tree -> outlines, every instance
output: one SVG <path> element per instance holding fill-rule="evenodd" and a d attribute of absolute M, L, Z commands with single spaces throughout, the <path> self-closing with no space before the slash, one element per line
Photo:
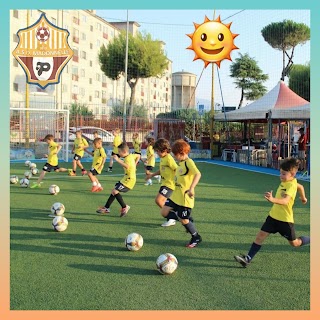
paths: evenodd
<path fill-rule="evenodd" d="M 290 71 L 289 74 L 289 88 L 299 95 L 300 96 L 304 98 L 305 100 L 310 101 L 310 63 L 306 64 L 308 65 L 302 65 L 298 64 L 293 66 Z"/>
<path fill-rule="evenodd" d="M 261 32 L 264 39 L 271 47 L 276 49 L 282 51 L 283 66 L 281 76 L 281 81 L 288 75 L 293 63 L 294 49 L 299 44 L 303 44 L 310 39 L 310 28 L 302 23 L 297 23 L 291 20 L 285 20 L 282 22 L 272 23 L 263 28 Z M 289 59 L 286 65 L 286 57 Z M 289 49 L 292 53 L 288 53 Z"/>
<path fill-rule="evenodd" d="M 89 116 L 93 116 L 93 112 L 91 110 L 90 111 L 86 105 L 78 103 L 72 103 L 69 108 L 70 114 L 71 115 L 78 115 Z"/>
<path fill-rule="evenodd" d="M 143 118 L 147 118 L 148 116 L 148 111 L 146 107 L 145 106 L 137 105 L 133 107 L 134 108 L 132 116 L 137 117 Z M 112 107 L 110 116 L 113 118 L 114 117 L 123 117 L 124 113 L 124 106 L 122 105 L 117 105 Z"/>
<path fill-rule="evenodd" d="M 152 40 L 151 35 L 147 33 L 137 33 L 136 37 L 129 33 L 128 40 L 128 57 L 127 82 L 131 90 L 130 101 L 130 109 L 129 116 L 132 117 L 133 111 L 133 107 L 135 100 L 135 91 L 139 78 L 161 77 L 168 65 L 168 61 L 163 51 L 161 42 L 156 40 Z M 104 72 L 106 76 L 114 80 L 118 79 L 125 74 L 125 64 L 126 42 L 126 32 L 121 32 L 119 36 L 113 39 L 113 41 L 109 43 L 107 47 L 103 45 L 100 49 L 98 56 L 102 71 Z"/>
<path fill-rule="evenodd" d="M 247 54 L 242 55 L 240 52 L 240 57 L 236 58 L 234 62 L 230 65 L 230 76 L 236 79 L 235 84 L 237 88 L 241 89 L 241 96 L 240 101 L 238 107 L 240 108 L 242 105 L 244 97 L 249 100 L 255 100 L 259 98 L 264 95 L 267 91 L 266 87 L 262 83 L 268 79 L 268 74 L 263 74 L 256 61 Z"/>

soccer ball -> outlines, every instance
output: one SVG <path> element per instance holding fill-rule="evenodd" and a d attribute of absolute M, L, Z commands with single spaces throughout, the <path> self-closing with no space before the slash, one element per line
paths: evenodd
<path fill-rule="evenodd" d="M 132 233 L 128 235 L 125 240 L 125 246 L 126 246 L 128 250 L 133 251 L 138 251 L 143 245 L 143 238 L 140 234 L 134 233 Z"/>
<path fill-rule="evenodd" d="M 162 274 L 169 275 L 173 273 L 177 268 L 178 267 L 178 263 L 177 259 L 173 254 L 169 253 L 164 253 L 166 254 L 162 254 L 157 258 L 156 262 L 156 264 L 158 271 Z"/>
<path fill-rule="evenodd" d="M 55 185 L 51 185 L 49 188 L 49 193 L 52 195 L 57 195 L 60 191 L 60 190 L 59 186 Z"/>
<path fill-rule="evenodd" d="M 17 184 L 19 180 L 18 176 L 14 175 L 10 176 L 10 183 L 13 184 Z"/>
<path fill-rule="evenodd" d="M 68 221 L 65 217 L 59 216 L 58 216 L 54 218 L 52 222 L 52 226 L 55 231 L 61 232 L 66 230 L 68 226 Z"/>
<path fill-rule="evenodd" d="M 29 186 L 29 180 L 26 178 L 22 178 L 20 181 L 20 186 L 26 188 Z"/>
<path fill-rule="evenodd" d="M 50 36 L 50 32 L 48 28 L 42 27 L 41 26 L 38 30 L 37 28 L 36 37 L 39 41 L 44 42 L 48 40 Z"/>
<path fill-rule="evenodd" d="M 36 168 L 36 164 L 34 163 L 30 163 L 29 166 L 30 169 Z"/>
<path fill-rule="evenodd" d="M 65 211 L 65 207 L 62 203 L 58 202 L 54 203 L 51 207 L 51 211 L 54 216 L 61 216 L 63 215 Z"/>
<path fill-rule="evenodd" d="M 37 175 L 39 172 L 40 171 L 36 168 L 32 168 L 31 171 L 32 175 Z"/>
<path fill-rule="evenodd" d="M 28 160 L 26 161 L 25 162 L 25 166 L 28 167 L 29 167 L 29 166 L 31 163 L 32 162 Z"/>
<path fill-rule="evenodd" d="M 25 171 L 24 174 L 25 178 L 30 179 L 32 177 L 32 173 L 29 171 Z"/>

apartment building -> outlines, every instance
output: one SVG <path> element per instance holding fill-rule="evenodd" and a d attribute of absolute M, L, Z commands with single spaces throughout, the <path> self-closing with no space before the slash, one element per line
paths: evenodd
<path fill-rule="evenodd" d="M 73 57 L 64 68 L 60 77 L 60 83 L 48 86 L 43 89 L 36 85 L 29 85 L 30 104 L 42 108 L 49 108 L 66 109 L 73 103 L 85 104 L 96 115 L 108 115 L 112 107 L 124 103 L 124 89 L 125 81 L 123 77 L 118 80 L 111 80 L 101 71 L 98 56 L 99 49 L 103 45 L 107 46 L 110 41 L 119 34 L 121 29 L 126 28 L 126 23 L 111 23 L 96 15 L 96 10 L 10 10 L 10 48 L 11 52 L 15 49 L 18 43 L 17 31 L 35 23 L 44 12 L 48 20 L 58 27 L 68 30 L 70 34 L 68 41 L 74 53 Z M 136 104 L 146 106 L 149 118 L 155 118 L 158 113 L 171 111 L 171 94 L 172 64 L 169 59 L 168 67 L 162 78 L 156 78 L 140 79 L 136 88 Z M 26 76 L 24 71 L 12 54 L 10 60 L 10 102 L 12 107 L 25 107 Z M 129 31 L 135 34 L 141 26 L 136 22 L 130 20 Z M 126 83 L 127 101 L 130 95 L 130 87 Z"/>

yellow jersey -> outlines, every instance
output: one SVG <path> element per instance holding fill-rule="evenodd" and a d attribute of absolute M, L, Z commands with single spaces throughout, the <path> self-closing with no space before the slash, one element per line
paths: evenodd
<path fill-rule="evenodd" d="M 200 172 L 192 159 L 189 158 L 179 162 L 176 170 L 175 177 L 175 188 L 170 199 L 176 204 L 184 207 L 193 208 L 194 206 L 194 197 L 190 198 L 186 192 L 190 187 L 195 175 Z"/>
<path fill-rule="evenodd" d="M 120 135 L 118 135 L 114 137 L 113 144 L 113 148 L 112 152 L 116 154 L 118 154 L 118 147 L 122 142 Z"/>
<path fill-rule="evenodd" d="M 133 143 L 134 151 L 138 153 L 141 153 L 141 147 L 140 149 L 141 142 L 137 139 L 133 139 Z"/>
<path fill-rule="evenodd" d="M 155 165 L 155 159 L 153 146 L 149 145 L 148 146 L 146 152 L 147 150 L 147 159 L 146 166 L 149 166 L 154 167 Z"/>
<path fill-rule="evenodd" d="M 136 182 L 136 169 L 135 158 L 133 154 L 129 154 L 123 159 L 124 163 L 128 165 L 128 168 L 124 168 L 125 175 L 124 176 L 120 181 L 123 185 L 130 189 L 132 189 L 134 186 Z"/>
<path fill-rule="evenodd" d="M 99 148 L 95 148 L 93 152 L 93 157 L 92 168 L 94 169 L 100 174 L 103 168 L 103 165 L 100 169 L 101 164 L 103 163 L 103 159 L 107 157 L 107 156 L 103 147 Z"/>
<path fill-rule="evenodd" d="M 161 183 L 162 181 L 161 186 L 165 186 L 173 190 L 175 189 L 175 172 L 178 166 L 174 159 L 169 152 L 167 155 L 161 158 L 160 159 L 160 167 Z"/>
<path fill-rule="evenodd" d="M 58 157 L 56 153 L 57 153 L 58 145 L 56 142 L 52 141 L 51 140 L 48 146 L 48 150 L 49 150 L 48 154 L 47 163 L 48 163 L 52 166 L 57 166 L 58 164 Z"/>
<path fill-rule="evenodd" d="M 86 139 L 82 137 L 80 138 L 76 138 L 74 141 L 74 153 L 82 157 L 83 157 L 84 153 L 84 150 L 82 149 L 81 148 L 85 146 L 88 146 L 88 143 Z"/>
<path fill-rule="evenodd" d="M 281 221 L 285 222 L 294 223 L 293 212 L 293 207 L 297 191 L 297 179 L 293 179 L 293 180 L 285 182 L 281 182 L 278 188 L 276 193 L 275 198 L 279 199 L 283 198 L 283 195 L 287 195 L 290 196 L 290 200 L 288 204 L 286 205 L 273 204 L 273 205 L 269 213 L 270 216 L 275 219 Z"/>

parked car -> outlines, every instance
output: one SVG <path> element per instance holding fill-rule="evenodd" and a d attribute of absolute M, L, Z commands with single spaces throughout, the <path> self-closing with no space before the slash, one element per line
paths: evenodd
<path fill-rule="evenodd" d="M 76 133 L 77 129 L 82 131 L 82 136 L 86 139 L 91 142 L 94 140 L 94 132 L 97 131 L 100 138 L 102 138 L 102 142 L 105 143 L 112 143 L 114 139 L 114 135 L 110 132 L 106 130 L 102 129 L 98 127 L 88 126 L 82 126 L 78 127 L 70 127 L 69 130 L 69 141 L 73 141 L 76 137 L 75 133 Z"/>

